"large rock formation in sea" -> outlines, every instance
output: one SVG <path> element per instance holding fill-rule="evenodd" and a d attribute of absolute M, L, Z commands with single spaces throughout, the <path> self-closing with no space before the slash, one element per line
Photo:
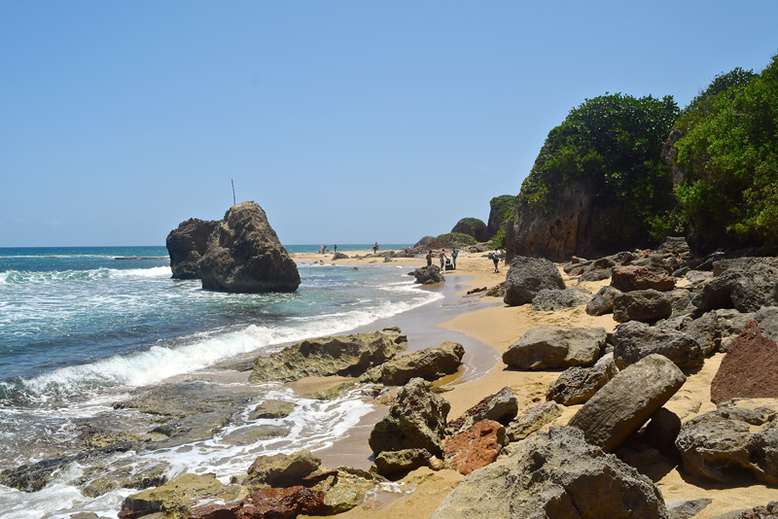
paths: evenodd
<path fill-rule="evenodd" d="M 207 250 L 198 263 L 203 289 L 223 292 L 246 293 L 279 292 L 294 292 L 301 282 L 295 262 L 291 259 L 268 222 L 266 214 L 258 204 L 248 201 L 236 205 L 230 208 L 209 237 Z"/>
<path fill-rule="evenodd" d="M 174 279 L 200 279 L 198 262 L 205 253 L 208 243 L 208 238 L 219 223 L 218 221 L 208 221 L 192 218 L 183 222 L 167 236 L 166 245 L 170 258 L 170 265 Z"/>

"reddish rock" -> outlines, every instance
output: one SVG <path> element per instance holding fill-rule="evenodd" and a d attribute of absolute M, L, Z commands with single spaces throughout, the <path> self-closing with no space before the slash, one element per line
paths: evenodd
<path fill-rule="evenodd" d="M 318 515 L 323 515 L 328 511 L 324 501 L 325 493 L 300 486 L 285 488 L 268 488 L 252 493 L 240 502 L 221 505 L 210 505 L 196 509 L 190 514 L 189 519 L 281 519 L 294 518 L 301 514 Z"/>
<path fill-rule="evenodd" d="M 505 428 L 497 422 L 490 420 L 482 420 L 469 429 L 453 437 L 446 445 L 444 453 L 445 458 L 452 468 L 464 475 L 469 474 L 473 471 L 494 462 L 506 441 Z"/>
<path fill-rule="evenodd" d="M 733 340 L 711 384 L 711 400 L 717 404 L 735 398 L 773 398 L 778 397 L 778 344 L 770 338 L 763 336 L 755 320 L 749 319 L 740 335 Z"/>
<path fill-rule="evenodd" d="M 625 292 L 636 290 L 640 290 L 653 289 L 659 291 L 668 291 L 673 289 L 675 285 L 674 278 L 666 274 L 658 274 L 642 266 L 628 265 L 617 265 L 612 268 L 612 275 L 611 286 Z"/>

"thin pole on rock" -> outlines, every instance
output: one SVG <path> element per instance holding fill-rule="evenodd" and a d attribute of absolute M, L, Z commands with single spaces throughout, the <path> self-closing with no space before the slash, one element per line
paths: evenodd
<path fill-rule="evenodd" d="M 235 193 L 234 180 L 231 179 L 232 188 L 233 196 L 233 205 L 236 205 L 236 198 Z"/>

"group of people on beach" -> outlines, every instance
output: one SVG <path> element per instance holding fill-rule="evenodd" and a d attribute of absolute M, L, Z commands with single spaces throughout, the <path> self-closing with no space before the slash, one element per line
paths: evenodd
<path fill-rule="evenodd" d="M 459 252 L 455 247 L 451 254 L 451 259 L 449 259 L 445 252 L 443 248 L 439 254 L 440 268 L 441 271 L 448 270 L 456 270 L 456 260 Z M 432 250 L 430 250 L 426 256 L 427 266 L 432 266 L 432 261 L 434 256 Z M 451 264 L 450 268 L 446 267 Z"/>
<path fill-rule="evenodd" d="M 439 254 L 440 268 L 441 271 L 450 270 L 456 270 L 456 260 L 459 252 L 455 247 L 451 254 L 451 259 L 449 259 L 443 248 Z M 491 255 L 494 265 L 494 272 L 499 274 L 499 262 L 501 258 L 501 253 L 499 249 L 495 249 Z M 434 256 L 433 252 L 430 248 L 426 256 L 427 266 L 431 266 Z M 451 264 L 451 268 L 447 268 L 449 264 Z"/>

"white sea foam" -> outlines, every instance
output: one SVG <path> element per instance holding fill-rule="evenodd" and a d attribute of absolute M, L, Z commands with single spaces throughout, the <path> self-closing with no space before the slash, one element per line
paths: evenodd
<path fill-rule="evenodd" d="M 373 307 L 350 310 L 346 312 L 286 319 L 286 325 L 270 326 L 251 325 L 240 331 L 218 334 L 195 334 L 187 344 L 175 347 L 163 346 L 153 346 L 146 351 L 114 356 L 91 363 L 63 368 L 23 381 L 25 388 L 44 400 L 49 393 L 60 395 L 77 394 L 87 390 L 108 386 L 145 386 L 174 376 L 199 370 L 216 364 L 226 359 L 270 347 L 315 337 L 339 333 L 395 315 L 441 298 L 441 294 L 430 292 L 418 292 L 420 296 L 413 300 L 390 303 L 386 302 Z"/>

